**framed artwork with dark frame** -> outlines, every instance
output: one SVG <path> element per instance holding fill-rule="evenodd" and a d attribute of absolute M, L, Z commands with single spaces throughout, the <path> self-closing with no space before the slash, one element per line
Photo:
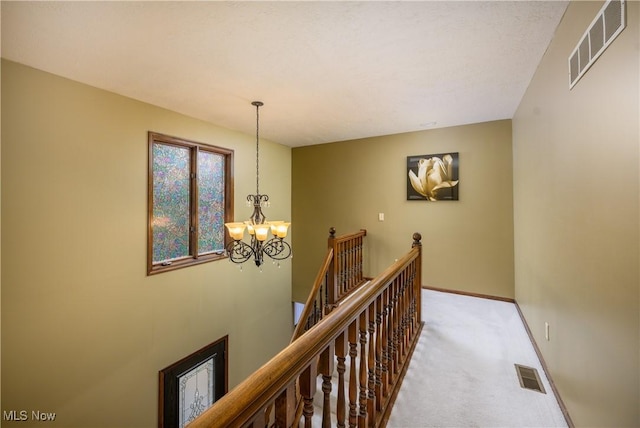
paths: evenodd
<path fill-rule="evenodd" d="M 452 153 L 447 153 L 407 156 L 407 200 L 438 201 L 444 201 L 446 200 L 455 201 L 459 200 L 459 153 L 456 152 Z"/>
<path fill-rule="evenodd" d="M 224 337 L 208 345 L 160 371 L 159 376 L 159 404 L 158 427 L 163 428 L 184 427 L 202 413 L 227 392 L 228 386 L 228 366 L 227 362 L 228 336 Z"/>

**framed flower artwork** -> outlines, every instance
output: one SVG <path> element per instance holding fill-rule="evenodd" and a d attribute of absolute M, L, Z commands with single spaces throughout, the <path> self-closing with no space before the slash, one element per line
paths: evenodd
<path fill-rule="evenodd" d="M 448 153 L 408 156 L 407 160 L 407 200 L 438 201 L 457 201 L 459 198 L 459 153 Z"/>

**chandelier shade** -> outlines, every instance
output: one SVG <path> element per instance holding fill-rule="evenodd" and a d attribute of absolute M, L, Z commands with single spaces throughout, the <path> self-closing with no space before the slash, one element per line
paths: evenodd
<path fill-rule="evenodd" d="M 264 105 L 261 101 L 255 101 L 251 104 L 256 107 L 256 193 L 247 196 L 247 204 L 253 207 L 253 212 L 248 221 L 226 223 L 225 225 L 232 240 L 226 247 L 227 256 L 231 262 L 240 264 L 252 259 L 259 268 L 264 263 L 264 254 L 275 261 L 287 259 L 292 256 L 292 248 L 284 239 L 287 235 L 290 222 L 280 221 L 267 221 L 262 211 L 263 207 L 269 206 L 269 196 L 265 194 L 260 194 L 259 187 L 259 108 Z M 245 229 L 249 237 L 249 244 L 243 241 Z M 268 239 L 270 233 L 272 239 Z"/>

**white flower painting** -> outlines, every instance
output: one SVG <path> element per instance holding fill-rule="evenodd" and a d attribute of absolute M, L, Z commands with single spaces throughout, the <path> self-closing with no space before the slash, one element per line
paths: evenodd
<path fill-rule="evenodd" d="M 458 177 L 459 157 L 459 153 L 448 153 L 446 154 L 420 155 L 407 157 L 407 200 L 422 200 L 433 201 L 458 200 L 459 181 Z"/>

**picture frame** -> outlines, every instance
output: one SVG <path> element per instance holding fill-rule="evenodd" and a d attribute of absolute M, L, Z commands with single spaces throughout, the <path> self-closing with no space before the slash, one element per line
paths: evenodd
<path fill-rule="evenodd" d="M 459 152 L 444 153 L 419 155 L 407 156 L 406 182 L 407 190 L 407 201 L 459 201 Z"/>
<path fill-rule="evenodd" d="M 225 394 L 228 389 L 228 365 L 227 361 L 228 349 L 228 335 L 227 335 L 159 371 L 159 396 L 158 427 L 163 428 L 182 428 L 202 413 Z"/>

